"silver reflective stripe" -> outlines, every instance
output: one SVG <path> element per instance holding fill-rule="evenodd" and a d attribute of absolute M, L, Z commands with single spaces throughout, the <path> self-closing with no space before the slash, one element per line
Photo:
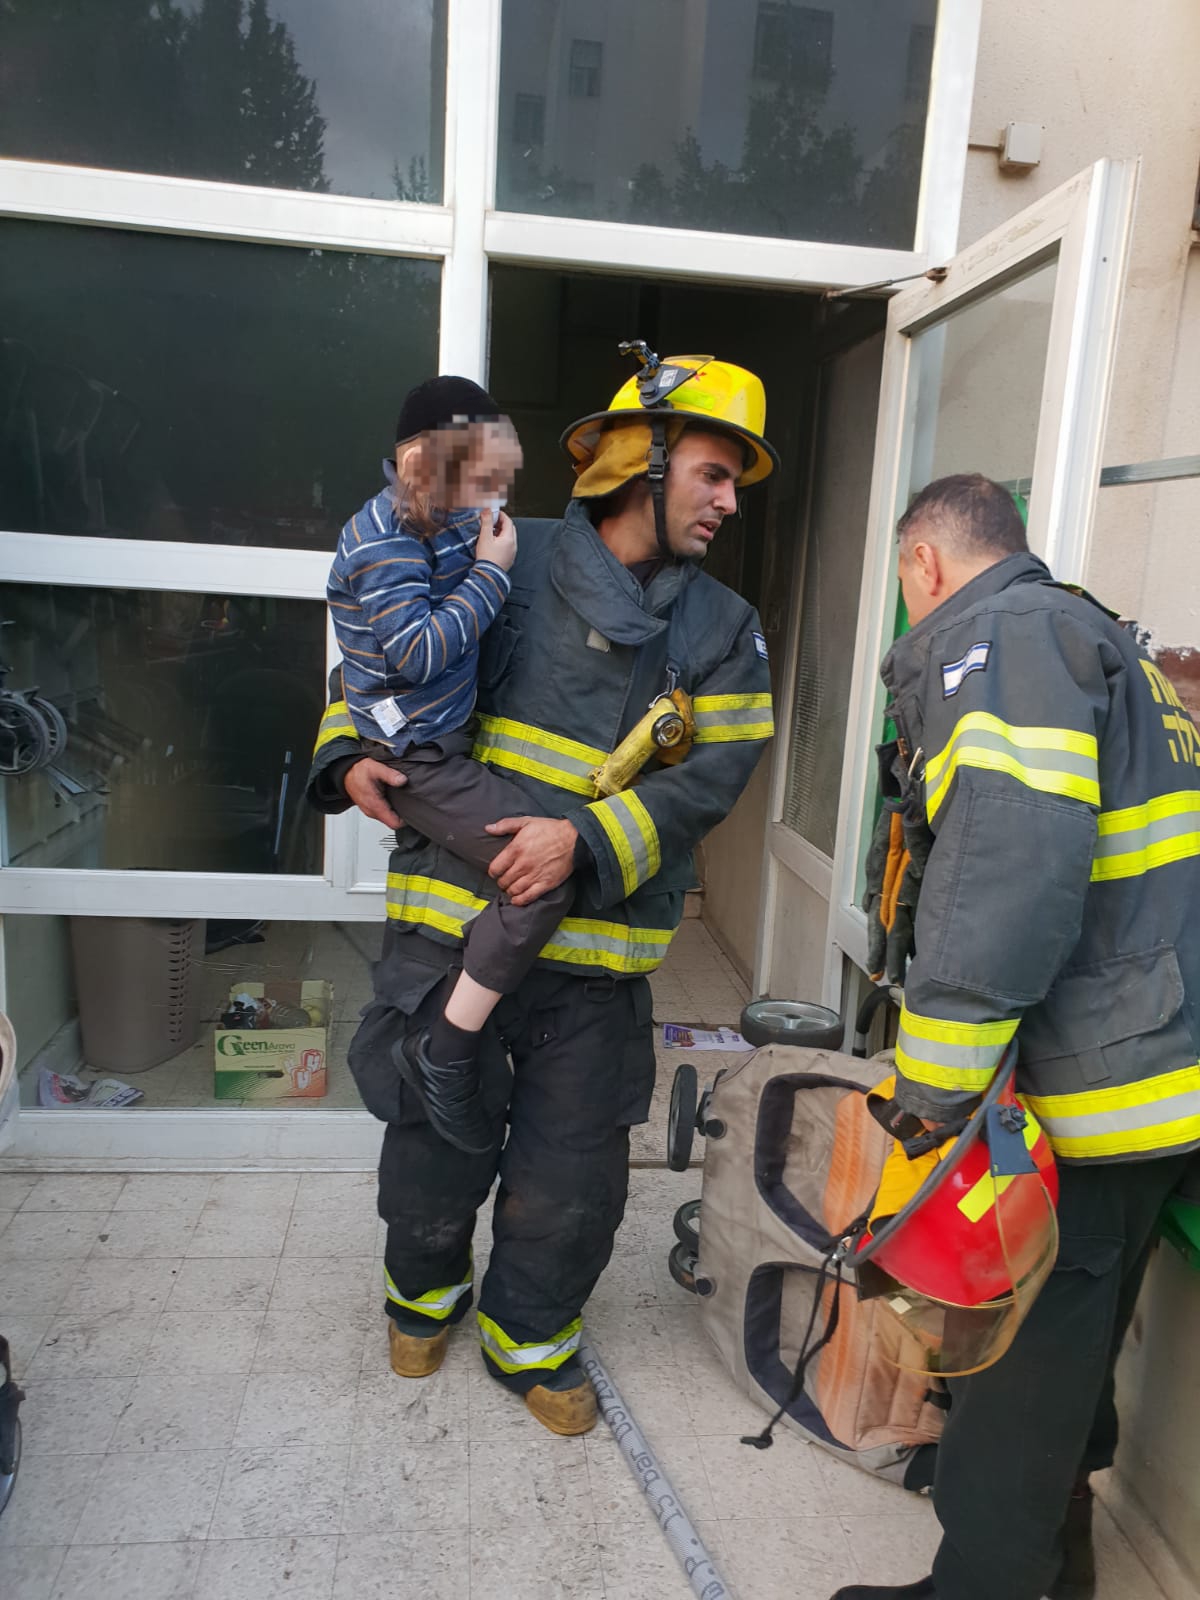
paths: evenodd
<path fill-rule="evenodd" d="M 580 967 L 632 974 L 650 971 L 665 957 L 675 928 L 642 928 L 615 921 L 572 917 L 564 920 L 540 953 L 543 959 Z M 391 873 L 387 881 L 386 908 L 389 919 L 430 926 L 454 937 L 489 903 L 447 882 L 418 875 Z"/>
<path fill-rule="evenodd" d="M 661 856 L 656 852 L 657 835 L 655 830 L 649 838 L 644 828 L 654 829 L 653 820 L 648 817 L 643 822 L 637 813 L 643 809 L 640 801 L 630 799 L 623 793 L 598 803 L 607 807 L 624 834 L 632 855 L 634 874 L 632 883 L 625 885 L 630 892 L 657 872 L 661 863 Z"/>
<path fill-rule="evenodd" d="M 1047 1115 L 1040 1109 L 1038 1096 L 1025 1096 L 1026 1100 L 1050 1138 L 1094 1138 L 1173 1123 L 1200 1115 L 1200 1089 L 1180 1093 L 1167 1099 L 1154 1099 L 1142 1104 L 1082 1115 Z"/>
<path fill-rule="evenodd" d="M 501 1365 L 512 1368 L 524 1368 L 548 1365 L 556 1358 L 577 1350 L 581 1340 L 581 1327 L 573 1324 L 573 1330 L 554 1342 L 538 1345 L 513 1346 L 507 1349 L 500 1345 L 487 1328 L 480 1325 L 480 1343 Z"/>
<path fill-rule="evenodd" d="M 605 760 L 606 752 L 546 732 L 537 728 L 504 719 L 482 716 L 473 754 L 476 758 L 542 778 L 578 793 L 592 794 L 592 773 Z"/>
<path fill-rule="evenodd" d="M 698 730 L 715 726 L 730 727 L 744 725 L 755 726 L 772 722 L 772 707 L 768 703 L 760 706 L 695 711 L 694 720 Z"/>
<path fill-rule="evenodd" d="M 974 1072 L 989 1074 L 994 1071 L 1005 1048 L 1003 1044 L 990 1044 L 973 1046 L 930 1040 L 916 1036 L 902 1025 L 897 1038 L 896 1049 L 898 1064 L 904 1059 L 943 1067 L 950 1071 Z"/>
<path fill-rule="evenodd" d="M 1049 748 L 1023 743 L 1017 738 L 1007 738 L 994 731 L 971 726 L 957 733 L 949 746 L 936 758 L 937 766 L 931 761 L 932 782 L 936 783 L 947 760 L 954 752 L 969 748 L 989 750 L 1018 761 L 1021 766 L 1032 770 L 1068 773 L 1095 782 L 1098 778 L 1098 762 L 1095 754 L 1089 755 L 1055 747 Z M 927 782 L 931 782 L 931 772 L 927 769 Z"/>
<path fill-rule="evenodd" d="M 603 951 L 619 958 L 644 958 L 659 962 L 665 958 L 674 931 L 631 928 L 626 936 L 594 930 L 583 932 L 572 929 L 569 925 L 571 918 L 567 923 L 559 925 L 547 949 L 570 951 Z M 638 934 L 651 937 L 631 937 Z"/>
<path fill-rule="evenodd" d="M 416 1299 L 408 1299 L 401 1294 L 385 1266 L 385 1292 L 389 1300 L 405 1308 L 438 1320 L 444 1319 L 462 1297 L 469 1292 L 472 1286 L 473 1271 L 469 1268 L 467 1277 L 462 1283 L 443 1289 L 431 1290 Z"/>
<path fill-rule="evenodd" d="M 1172 860 L 1200 853 L 1200 791 L 1183 791 L 1122 812 L 1101 813 L 1098 824 L 1099 832 L 1094 853 L 1096 863 L 1113 863 L 1094 867 L 1093 878 L 1135 875 Z M 1129 857 L 1118 867 L 1112 858 Z"/>

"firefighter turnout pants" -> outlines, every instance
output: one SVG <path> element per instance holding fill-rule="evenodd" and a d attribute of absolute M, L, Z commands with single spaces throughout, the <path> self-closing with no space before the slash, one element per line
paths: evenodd
<path fill-rule="evenodd" d="M 435 1134 L 396 1073 L 391 1050 L 411 1028 L 427 1025 L 439 1014 L 457 971 L 446 971 L 456 953 L 418 936 L 390 934 L 376 978 L 377 1000 L 368 1010 L 350 1047 L 349 1062 L 368 1109 L 387 1120 L 379 1167 L 379 1214 L 387 1225 L 385 1268 L 386 1311 L 406 1332 L 431 1334 L 468 1314 L 475 1292 L 472 1243 L 477 1212 L 500 1177 L 493 1209 L 492 1248 L 478 1296 L 478 1325 L 485 1366 L 504 1385 L 524 1393 L 570 1360 L 580 1345 L 582 1308 L 609 1259 L 627 1196 L 629 1127 L 647 1118 L 655 1073 L 649 984 L 645 978 L 579 977 L 536 968 L 497 1007 L 483 1037 L 479 1058 L 484 1101 L 496 1124 L 496 1149 L 483 1157 L 460 1152 Z M 444 974 L 414 1007 L 411 998 L 428 984 L 431 963 Z"/>
<path fill-rule="evenodd" d="M 952 1404 L 938 1454 L 933 1500 L 944 1536 L 932 1570 L 937 1600 L 1041 1600 L 1061 1568 L 1061 1531 L 1076 1478 L 1111 1465 L 1118 1440 L 1113 1372 L 1142 1282 L 1161 1206 L 1182 1177 L 1188 1156 L 1125 1163 L 1060 1166 L 1059 1261 L 1008 1352 L 993 1368 L 950 1384 Z"/>

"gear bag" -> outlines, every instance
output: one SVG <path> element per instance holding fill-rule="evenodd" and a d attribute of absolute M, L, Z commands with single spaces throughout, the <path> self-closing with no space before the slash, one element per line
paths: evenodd
<path fill-rule="evenodd" d="M 869 1209 L 893 1141 L 868 1111 L 867 1095 L 881 1077 L 880 1063 L 824 1050 L 767 1045 L 718 1077 L 705 1110 L 706 1142 L 697 1279 L 703 1323 L 740 1389 L 771 1414 L 787 1403 L 782 1420 L 813 1443 L 871 1473 L 913 1489 L 930 1483 L 932 1449 L 941 1433 L 946 1396 L 938 1383 L 919 1371 L 921 1349 L 877 1301 L 859 1301 L 849 1281 L 840 1290 L 840 1312 L 830 1338 L 808 1361 L 801 1391 L 789 1401 L 799 1352 L 826 1323 L 837 1288 L 826 1266 L 828 1247 L 850 1221 Z"/>

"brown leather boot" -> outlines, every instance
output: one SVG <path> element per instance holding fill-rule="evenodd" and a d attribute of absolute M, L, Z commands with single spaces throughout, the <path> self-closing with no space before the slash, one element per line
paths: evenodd
<path fill-rule="evenodd" d="M 591 1383 L 575 1365 L 569 1372 L 551 1375 L 546 1382 L 531 1389 L 524 1396 L 527 1407 L 536 1419 L 551 1432 L 564 1436 L 575 1436 L 590 1432 L 596 1425 L 599 1415 L 595 1392 Z"/>
<path fill-rule="evenodd" d="M 447 1350 L 449 1329 L 445 1328 L 430 1336 L 419 1336 L 405 1332 L 393 1321 L 389 1321 L 390 1366 L 393 1372 L 401 1377 L 418 1378 L 428 1376 L 437 1371 L 442 1364 Z"/>

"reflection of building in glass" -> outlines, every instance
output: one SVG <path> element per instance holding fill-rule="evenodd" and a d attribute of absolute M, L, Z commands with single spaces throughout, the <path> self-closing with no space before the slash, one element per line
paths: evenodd
<path fill-rule="evenodd" d="M 771 0 L 614 0 L 600 8 L 586 0 L 504 0 L 498 202 L 500 208 L 725 231 L 910 247 L 915 219 L 937 0 L 867 0 L 816 7 Z"/>

